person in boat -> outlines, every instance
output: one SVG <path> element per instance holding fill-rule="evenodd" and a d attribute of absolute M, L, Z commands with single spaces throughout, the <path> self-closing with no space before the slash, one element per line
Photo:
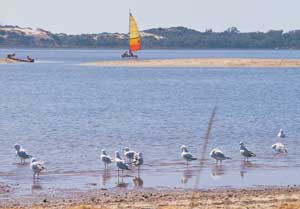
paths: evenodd
<path fill-rule="evenodd" d="M 132 58 L 134 56 L 131 50 L 129 50 L 129 54 Z"/>
<path fill-rule="evenodd" d="M 128 57 L 128 52 L 126 50 L 123 54 L 124 57 Z"/>
<path fill-rule="evenodd" d="M 11 59 L 9 58 L 14 58 L 15 57 L 15 53 L 11 53 L 13 54 L 9 54 L 8 53 L 7 58 Z"/>
<path fill-rule="evenodd" d="M 30 58 L 32 57 L 27 56 L 27 60 L 30 62 L 34 62 L 34 59 Z"/>

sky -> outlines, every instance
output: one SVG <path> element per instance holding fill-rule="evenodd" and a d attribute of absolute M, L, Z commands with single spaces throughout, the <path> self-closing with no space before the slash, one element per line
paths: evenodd
<path fill-rule="evenodd" d="M 300 29 L 300 0 L 25 0 L 1 0 L 0 11 L 0 24 L 5 25 L 17 25 L 23 27 L 41 28 L 58 33 L 78 34 L 85 33 L 116 32 L 128 32 L 128 13 L 130 9 L 138 23 L 140 30 L 148 29 L 158 27 L 164 27 L 183 26 L 202 31 L 209 29 L 216 31 L 223 31 L 230 27 L 235 26 L 242 32 L 255 31 L 267 31 L 271 29 L 289 31 L 289 30 Z"/>

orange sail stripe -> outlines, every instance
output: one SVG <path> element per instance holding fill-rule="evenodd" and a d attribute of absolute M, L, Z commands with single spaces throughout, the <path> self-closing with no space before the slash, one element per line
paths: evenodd
<path fill-rule="evenodd" d="M 136 39 L 130 39 L 129 49 L 132 51 L 135 51 L 140 50 L 140 42 L 139 38 L 134 38 Z"/>

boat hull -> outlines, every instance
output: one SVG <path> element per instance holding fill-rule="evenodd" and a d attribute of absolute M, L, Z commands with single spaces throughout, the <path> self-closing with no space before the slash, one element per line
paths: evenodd
<path fill-rule="evenodd" d="M 124 54 L 120 56 L 123 58 L 134 58 L 135 59 L 139 57 L 136 55 L 124 55 Z"/>
<path fill-rule="evenodd" d="M 9 60 L 17 62 L 21 62 L 30 63 L 34 63 L 34 59 L 29 60 L 14 58 L 6 58 Z"/>

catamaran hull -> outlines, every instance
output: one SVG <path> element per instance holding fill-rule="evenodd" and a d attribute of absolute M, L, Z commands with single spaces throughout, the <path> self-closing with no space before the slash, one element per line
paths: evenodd
<path fill-rule="evenodd" d="M 14 61 L 19 62 L 32 63 L 34 63 L 34 59 L 29 60 L 14 58 L 8 58 L 6 59 Z"/>
<path fill-rule="evenodd" d="M 127 55 L 121 55 L 122 58 L 135 58 L 135 59 L 139 57 L 136 55 L 131 55 L 133 56 Z"/>

